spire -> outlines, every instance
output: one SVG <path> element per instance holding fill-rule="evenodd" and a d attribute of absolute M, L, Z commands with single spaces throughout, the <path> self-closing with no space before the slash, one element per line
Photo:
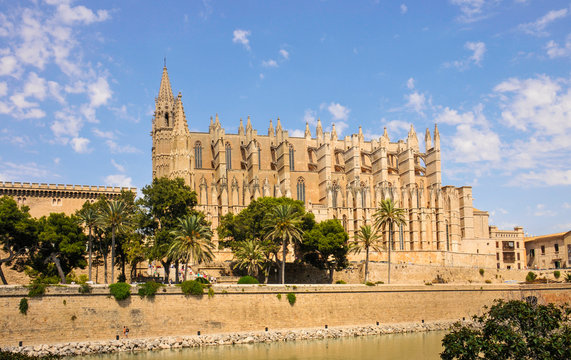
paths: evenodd
<path fill-rule="evenodd" d="M 244 135 L 244 130 L 243 121 L 241 117 L 240 119 L 238 131 L 239 136 L 240 135 Z"/>
<path fill-rule="evenodd" d="M 388 134 L 387 129 L 388 128 L 384 127 L 383 135 L 381 136 L 380 141 L 380 146 L 386 148 L 389 146 L 390 140 Z"/>
<path fill-rule="evenodd" d="M 360 140 L 363 140 L 364 138 L 363 132 L 362 130 L 362 126 L 359 126 L 359 128 L 358 135 Z"/>
<path fill-rule="evenodd" d="M 268 136 L 274 136 L 275 132 L 274 134 L 274 129 L 273 124 L 271 119 L 270 118 L 270 122 L 268 130 Z"/>
<path fill-rule="evenodd" d="M 218 114 L 216 112 L 215 119 L 215 125 L 216 127 L 220 127 L 221 126 L 219 120 Z"/>
<path fill-rule="evenodd" d="M 409 147 L 417 151 L 419 150 L 419 144 L 417 135 L 414 128 L 413 124 L 411 124 L 411 126 L 410 130 L 408 134 L 407 143 L 408 147 Z"/>
<path fill-rule="evenodd" d="M 430 132 L 428 128 L 426 128 L 425 137 L 425 150 L 426 152 L 430 149 L 432 148 L 432 141 Z"/>
<path fill-rule="evenodd" d="M 416 133 L 413 125 L 412 123 L 408 134 L 409 138 L 411 136 L 416 136 Z"/>
<path fill-rule="evenodd" d="M 174 98 L 166 66 L 166 63 L 163 69 L 163 70 L 161 82 L 159 91 L 158 100 L 165 100 L 173 102 Z"/>
<path fill-rule="evenodd" d="M 180 134 L 185 134 L 188 130 L 188 126 L 182 102 L 182 96 L 179 91 L 177 98 L 175 102 L 174 123 L 173 129 L 175 135 Z"/>
<path fill-rule="evenodd" d="M 318 120 L 316 128 L 316 135 L 319 139 L 320 138 L 323 136 L 323 131 L 321 122 L 319 118 L 318 119 Z"/>
<path fill-rule="evenodd" d="M 280 118 L 278 117 L 277 119 L 276 132 L 281 132 L 282 130 L 281 121 L 280 123 Z"/>
<path fill-rule="evenodd" d="M 388 134 L 387 129 L 388 128 L 384 127 L 384 131 L 382 136 L 388 140 L 390 140 Z"/>
<path fill-rule="evenodd" d="M 305 137 L 307 138 L 311 138 L 311 134 L 308 122 L 306 122 L 305 131 Z"/>
<path fill-rule="evenodd" d="M 436 149 L 440 149 L 440 137 L 438 129 L 437 124 L 435 124 L 434 137 L 434 148 Z"/>
<path fill-rule="evenodd" d="M 246 130 L 247 132 L 251 132 L 253 130 L 252 127 L 251 122 L 250 115 L 248 115 L 247 120 Z"/>
<path fill-rule="evenodd" d="M 336 131 L 335 123 L 333 123 L 332 126 L 331 135 L 331 139 L 333 140 L 337 140 L 338 137 Z"/>

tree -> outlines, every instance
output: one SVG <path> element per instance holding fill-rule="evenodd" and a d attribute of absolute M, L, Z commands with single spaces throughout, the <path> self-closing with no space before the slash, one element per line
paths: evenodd
<path fill-rule="evenodd" d="M 179 224 L 177 228 L 171 232 L 174 238 L 172 244 L 169 249 L 168 254 L 171 258 L 183 260 L 185 264 L 184 281 L 186 281 L 189 260 L 194 261 L 199 264 L 206 261 L 212 261 L 214 245 L 211 241 L 212 232 L 209 226 L 203 224 L 201 215 L 190 215 L 179 220 Z"/>
<path fill-rule="evenodd" d="M 369 254 L 370 250 L 380 252 L 381 248 L 378 242 L 379 238 L 378 233 L 376 227 L 372 227 L 369 225 L 363 225 L 355 235 L 355 241 L 352 245 L 349 251 L 353 253 L 359 254 L 363 249 L 365 252 L 365 271 L 364 282 L 366 283 L 368 280 L 369 271 L 368 268 L 369 258 Z"/>
<path fill-rule="evenodd" d="M 318 224 L 310 231 L 305 233 L 303 237 L 302 249 L 305 253 L 303 258 L 307 262 L 320 269 L 328 270 L 330 283 L 333 281 L 334 270 L 340 270 L 345 269 L 348 265 L 347 255 L 349 248 L 347 242 L 348 236 L 343 227 L 337 219 L 329 219 Z"/>
<path fill-rule="evenodd" d="M 234 256 L 236 263 L 234 267 L 242 270 L 245 269 L 248 275 L 251 275 L 257 277 L 260 270 L 263 270 L 268 260 L 264 246 L 262 242 L 251 240 L 246 240 L 237 243 L 235 247 Z"/>
<path fill-rule="evenodd" d="M 0 258 L 0 277 L 4 285 L 8 284 L 2 269 L 2 264 L 9 264 L 37 243 L 37 222 L 29 215 L 27 207 L 19 208 L 16 202 L 12 197 L 4 196 L 0 198 L 0 247 L 8 256 L 4 258 Z"/>
<path fill-rule="evenodd" d="M 555 360 L 571 359 L 571 331 L 570 320 L 571 308 L 566 305 L 559 308 L 553 304 L 543 305 L 537 305 L 535 297 L 530 297 L 528 301 L 522 301 L 514 300 L 506 302 L 498 299 L 486 314 L 474 317 L 475 323 L 466 325 L 456 323 L 449 334 L 445 335 L 442 341 L 445 350 L 440 354 L 441 359 L 448 360 L 456 359 L 461 360 L 487 359 L 492 360 L 516 359 L 520 360 L 535 359 Z"/>
<path fill-rule="evenodd" d="M 297 208 L 289 204 L 284 205 L 279 205 L 274 208 L 269 223 L 267 227 L 268 231 L 265 237 L 281 245 L 282 250 L 281 271 L 281 283 L 285 284 L 285 268 L 287 244 L 290 242 L 300 242 L 303 236 L 303 233 L 301 228 L 302 222 L 301 218 L 302 214 Z"/>
<path fill-rule="evenodd" d="M 388 284 L 390 284 L 391 251 L 393 246 L 393 226 L 394 224 L 397 228 L 401 225 L 405 225 L 405 214 L 404 209 L 396 208 L 392 200 L 390 198 L 381 201 L 380 206 L 376 213 L 374 215 L 375 222 L 374 226 L 378 228 L 385 228 L 388 224 L 388 235 L 389 239 L 388 244 Z"/>
<path fill-rule="evenodd" d="M 163 178 L 154 178 L 151 185 L 146 186 L 142 189 L 143 197 L 138 202 L 143 208 L 146 219 L 141 231 L 152 239 L 151 245 L 149 249 L 149 256 L 150 260 L 156 260 L 161 262 L 165 271 L 165 282 L 169 277 L 170 267 L 172 260 L 167 254 L 172 244 L 174 238 L 172 231 L 176 229 L 179 224 L 178 220 L 192 214 L 199 214 L 193 209 L 197 202 L 196 193 L 187 186 L 181 178 L 173 179 Z"/>
<path fill-rule="evenodd" d="M 42 217 L 39 221 L 38 245 L 29 259 L 29 266 L 41 276 L 48 277 L 58 276 L 61 283 L 66 283 L 66 275 L 70 273 L 75 267 L 83 268 L 86 266 L 85 257 L 85 249 L 86 237 L 75 216 L 67 216 L 62 213 L 52 213 L 47 217 Z"/>
<path fill-rule="evenodd" d="M 117 232 L 124 232 L 131 228 L 131 215 L 127 206 L 126 203 L 121 200 L 114 200 L 112 201 L 106 201 L 102 209 L 99 220 L 101 224 L 110 228 L 112 233 L 111 252 L 111 280 L 114 281 L 115 255 L 115 237 Z"/>
<path fill-rule="evenodd" d="M 97 225 L 99 219 L 99 215 L 95 206 L 89 202 L 87 200 L 81 209 L 76 212 L 76 216 L 82 225 L 83 224 L 88 228 L 89 232 L 88 239 L 89 239 L 88 248 L 89 253 L 88 262 L 88 271 L 89 281 L 92 281 L 92 252 L 93 242 L 92 231 Z"/>

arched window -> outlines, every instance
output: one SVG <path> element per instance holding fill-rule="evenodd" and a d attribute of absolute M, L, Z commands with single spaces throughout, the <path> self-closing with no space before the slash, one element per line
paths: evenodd
<path fill-rule="evenodd" d="M 195 149 L 194 147 L 195 153 L 195 168 L 197 169 L 201 169 L 202 167 L 202 147 L 200 141 L 197 141 L 195 144 Z"/>
<path fill-rule="evenodd" d="M 228 142 L 226 145 L 226 161 L 227 169 L 230 170 L 232 169 L 231 152 L 231 146 Z"/>
<path fill-rule="evenodd" d="M 258 146 L 258 160 L 259 164 L 258 165 L 258 169 L 261 170 L 261 150 Z"/>
<path fill-rule="evenodd" d="M 399 229 L 399 236 L 400 250 L 404 250 L 404 241 L 403 226 L 404 225 L 400 224 Z"/>
<path fill-rule="evenodd" d="M 337 184 L 335 183 L 333 184 L 332 195 L 332 205 L 335 209 L 337 206 Z"/>
<path fill-rule="evenodd" d="M 297 182 L 297 200 L 299 200 L 305 203 L 305 184 L 304 179 L 300 177 Z"/>
<path fill-rule="evenodd" d="M 445 222 L 446 234 L 446 250 L 449 251 L 450 249 L 450 241 L 449 226 L 448 221 Z"/>
<path fill-rule="evenodd" d="M 289 161 L 290 171 L 295 171 L 294 152 L 293 146 L 290 146 L 289 149 Z"/>

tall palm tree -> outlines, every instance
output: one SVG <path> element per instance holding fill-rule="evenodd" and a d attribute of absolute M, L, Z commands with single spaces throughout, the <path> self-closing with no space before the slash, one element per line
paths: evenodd
<path fill-rule="evenodd" d="M 257 277 L 259 270 L 263 269 L 268 259 L 267 258 L 262 244 L 258 241 L 250 240 L 238 242 L 234 255 L 237 262 L 234 266 L 234 268 L 242 269 L 246 269 L 248 274 Z"/>
<path fill-rule="evenodd" d="M 92 236 L 92 229 L 95 228 L 98 222 L 98 213 L 95 208 L 91 205 L 83 208 L 76 213 L 76 215 L 79 219 L 89 230 L 89 242 L 88 246 L 89 256 L 89 262 L 88 266 L 89 270 L 89 281 L 92 281 L 92 243 L 93 245 Z"/>
<path fill-rule="evenodd" d="M 268 239 L 281 241 L 282 249 L 281 283 L 285 284 L 285 273 L 286 251 L 288 242 L 301 241 L 303 234 L 301 228 L 301 213 L 296 208 L 289 204 L 282 205 L 279 205 L 274 208 L 266 236 Z"/>
<path fill-rule="evenodd" d="M 132 224 L 132 219 L 129 207 L 121 200 L 116 200 L 112 201 L 106 201 L 102 207 L 99 222 L 103 225 L 111 229 L 112 233 L 111 256 L 111 281 L 114 281 L 115 248 L 115 236 L 117 231 L 128 231 Z"/>
<path fill-rule="evenodd" d="M 199 264 L 205 261 L 211 261 L 214 257 L 213 253 L 214 245 L 211 241 L 212 233 L 210 227 L 202 223 L 202 216 L 193 214 L 179 219 L 179 223 L 176 229 L 170 232 L 175 237 L 168 251 L 168 256 L 174 259 L 179 259 L 185 262 L 185 270 L 183 280 L 186 280 L 188 268 L 188 264 L 190 260 Z"/>
<path fill-rule="evenodd" d="M 368 280 L 368 275 L 369 251 L 371 250 L 379 252 L 381 251 L 381 247 L 378 242 L 379 238 L 378 234 L 377 227 L 368 225 L 363 225 L 360 229 L 355 236 L 355 241 L 351 247 L 349 251 L 358 254 L 364 250 L 366 255 L 365 260 L 365 279 L 364 277 L 365 284 Z"/>
<path fill-rule="evenodd" d="M 398 226 L 406 224 L 405 215 L 405 210 L 400 208 L 395 207 L 395 205 L 390 198 L 381 201 L 380 206 L 376 213 L 374 215 L 375 222 L 374 225 L 379 228 L 385 228 L 388 224 L 389 231 L 388 254 L 388 283 L 390 284 L 391 251 L 393 244 L 393 239 L 392 241 L 393 233 L 393 225 L 396 225 L 398 229 Z"/>

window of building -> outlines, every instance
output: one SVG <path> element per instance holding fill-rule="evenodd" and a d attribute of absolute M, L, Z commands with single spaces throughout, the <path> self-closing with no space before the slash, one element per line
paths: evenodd
<path fill-rule="evenodd" d="M 399 236 L 400 250 L 404 250 L 404 237 L 403 226 L 402 223 L 399 227 Z"/>
<path fill-rule="evenodd" d="M 544 255 L 545 255 L 545 247 L 543 244 L 541 247 L 541 254 Z"/>
<path fill-rule="evenodd" d="M 520 261 L 520 253 L 517 253 L 517 260 Z"/>
<path fill-rule="evenodd" d="M 198 141 L 197 141 L 194 148 L 195 152 L 195 168 L 197 169 L 201 169 L 202 167 L 202 147 L 200 142 Z"/>
<path fill-rule="evenodd" d="M 500 263 L 497 263 L 497 269 L 500 269 Z"/>
<path fill-rule="evenodd" d="M 261 170 L 261 150 L 262 149 L 258 148 L 258 169 Z"/>
<path fill-rule="evenodd" d="M 231 146 L 228 142 L 226 145 L 226 161 L 227 169 L 230 170 L 232 169 L 231 152 Z"/>
<path fill-rule="evenodd" d="M 294 151 L 294 150 L 292 146 L 290 146 L 289 149 L 289 163 L 290 171 L 295 171 Z"/>
<path fill-rule="evenodd" d="M 535 255 L 535 249 L 530 249 L 530 253 L 529 251 L 531 257 L 534 257 Z"/>
<path fill-rule="evenodd" d="M 362 208 L 366 208 L 366 192 L 364 189 L 362 192 Z"/>
<path fill-rule="evenodd" d="M 297 182 L 297 200 L 303 201 L 305 204 L 305 185 L 304 180 L 303 178 L 299 178 Z"/>
<path fill-rule="evenodd" d="M 495 254 L 497 255 L 496 258 L 499 262 L 500 258 L 498 257 L 500 257 L 499 253 Z"/>
<path fill-rule="evenodd" d="M 332 205 L 335 209 L 337 206 L 337 189 L 335 188 L 333 188 L 332 195 Z"/>
<path fill-rule="evenodd" d="M 500 242 L 496 241 L 496 248 L 499 248 L 499 243 Z"/>
<path fill-rule="evenodd" d="M 518 242 L 516 242 L 517 248 L 521 247 L 520 246 L 520 243 Z"/>
<path fill-rule="evenodd" d="M 521 265 L 522 264 L 518 263 L 518 269 L 521 269 Z"/>
<path fill-rule="evenodd" d="M 559 246 L 556 242 L 556 244 L 554 244 L 554 248 L 556 253 L 560 252 L 559 251 Z"/>

